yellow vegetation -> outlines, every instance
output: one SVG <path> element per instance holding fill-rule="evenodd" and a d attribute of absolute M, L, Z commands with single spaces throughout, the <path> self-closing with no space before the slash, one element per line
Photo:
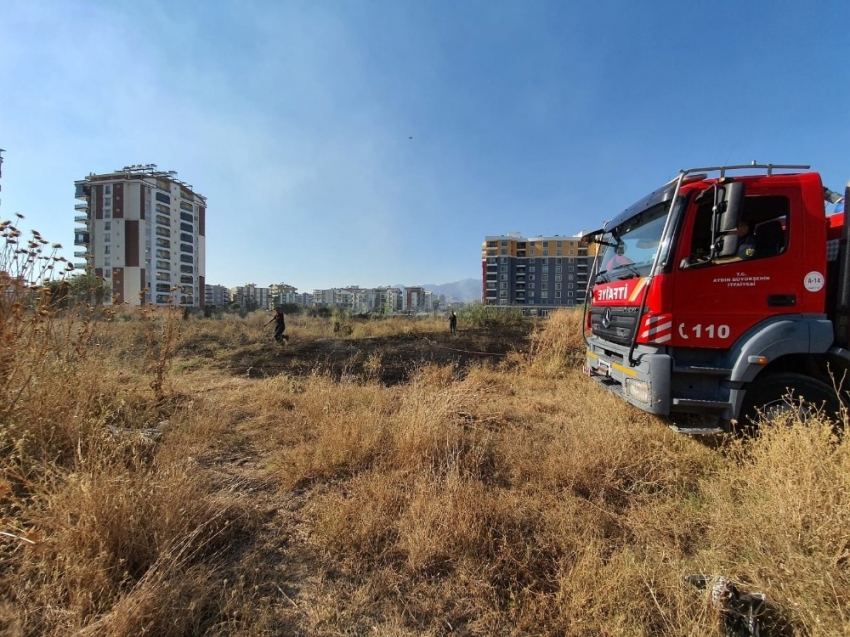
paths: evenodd
<path fill-rule="evenodd" d="M 361 374 L 335 378 L 321 372 L 247 375 L 229 364 L 233 356 L 275 357 L 278 347 L 261 328 L 266 316 L 182 321 L 179 312 L 135 312 L 115 318 L 53 312 L 28 351 L 19 347 L 15 378 L 29 378 L 21 392 L 3 391 L 0 496 L 0 633 L 14 635 L 366 635 L 721 635 L 709 597 L 682 581 L 688 574 L 724 575 L 767 595 L 771 610 L 767 628 L 800 635 L 846 635 L 850 611 L 850 455 L 825 426 L 798 424 L 768 427 L 760 440 L 704 442 L 671 433 L 662 423 L 594 387 L 578 370 L 583 349 L 579 312 L 556 312 L 499 364 L 469 366 L 417 364 L 409 381 L 386 386 L 375 380 L 392 351 L 369 357 Z M 417 338 L 446 329 L 445 321 L 419 322 L 407 319 L 353 323 L 351 333 L 334 333 L 332 321 L 294 317 L 287 322 L 293 339 L 337 339 L 340 343 L 407 333 Z"/>

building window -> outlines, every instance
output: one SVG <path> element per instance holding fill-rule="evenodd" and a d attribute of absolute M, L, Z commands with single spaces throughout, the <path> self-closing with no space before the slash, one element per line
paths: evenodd
<path fill-rule="evenodd" d="M 107 245 L 105 246 L 104 247 L 104 253 L 105 255 L 109 255 L 111 253 L 110 248 L 111 247 Z"/>
<path fill-rule="evenodd" d="M 105 185 L 104 192 L 106 195 L 110 195 L 112 194 L 112 190 L 111 185 Z"/>
<path fill-rule="evenodd" d="M 104 207 L 111 207 L 111 197 L 108 197 L 108 196 L 104 198 Z"/>
<path fill-rule="evenodd" d="M 106 221 L 104 224 L 104 230 L 106 231 L 110 231 L 111 229 L 111 223 L 110 221 Z"/>
<path fill-rule="evenodd" d="M 542 247 L 544 248 L 548 248 L 549 244 L 549 242 L 547 241 L 543 241 L 542 243 Z"/>
<path fill-rule="evenodd" d="M 545 283 L 548 282 L 548 274 L 542 274 L 541 277 L 541 281 Z"/>
<path fill-rule="evenodd" d="M 193 237 L 191 234 L 181 233 L 180 237 L 182 242 L 183 241 L 189 243 L 193 243 Z"/>
<path fill-rule="evenodd" d="M 160 260 L 156 261 L 156 267 L 159 269 L 166 270 L 170 270 L 170 263 L 167 261 Z"/>
<path fill-rule="evenodd" d="M 554 288 L 555 286 L 555 290 L 561 290 L 562 286 L 562 283 L 556 282 Z"/>
<path fill-rule="evenodd" d="M 502 248 L 500 252 L 500 254 L 504 255 L 508 254 L 508 250 L 506 248 Z"/>
<path fill-rule="evenodd" d="M 554 279 L 557 283 L 557 281 L 562 281 L 562 274 L 556 274 Z"/>
<path fill-rule="evenodd" d="M 163 193 L 157 192 L 155 196 L 156 201 L 168 204 L 170 204 L 170 196 Z"/>
<path fill-rule="evenodd" d="M 103 234 L 103 239 L 104 243 L 110 243 L 111 239 L 111 234 L 107 232 Z"/>
<path fill-rule="evenodd" d="M 180 226 L 181 230 L 189 232 L 193 232 L 193 227 L 192 225 L 187 223 L 181 222 Z"/>
<path fill-rule="evenodd" d="M 549 267 L 548 265 L 542 265 L 541 267 L 541 271 L 544 273 L 548 273 Z"/>
<path fill-rule="evenodd" d="M 556 291 L 555 294 L 555 299 L 560 299 L 561 297 L 561 293 L 560 291 Z"/>
<path fill-rule="evenodd" d="M 109 279 L 112 277 L 112 273 L 111 269 L 107 268 L 108 269 L 104 269 L 104 277 L 105 279 Z"/>
<path fill-rule="evenodd" d="M 506 272 L 508 271 L 508 267 L 507 265 L 503 265 L 500 267 L 500 271 L 502 272 Z"/>
<path fill-rule="evenodd" d="M 502 282 L 499 287 L 503 290 L 507 289 L 507 284 L 506 282 Z"/>
<path fill-rule="evenodd" d="M 501 274 L 500 276 L 500 280 L 503 281 L 507 281 L 508 277 L 508 275 L 506 274 Z"/>
<path fill-rule="evenodd" d="M 507 290 L 500 290 L 499 295 L 502 298 L 506 298 L 507 296 Z"/>
<path fill-rule="evenodd" d="M 543 257 L 548 256 L 549 252 L 548 249 L 543 249 Z"/>
<path fill-rule="evenodd" d="M 562 249 L 561 251 L 560 249 L 556 251 L 557 256 L 561 256 L 562 254 Z"/>
<path fill-rule="evenodd" d="M 194 261 L 193 257 L 191 255 L 181 254 L 180 258 L 181 262 L 186 263 L 193 263 Z"/>
<path fill-rule="evenodd" d="M 104 260 L 104 267 L 111 267 L 111 258 L 109 257 L 105 257 Z"/>
<path fill-rule="evenodd" d="M 194 218 L 192 214 L 189 214 L 185 212 L 181 212 L 180 215 L 181 220 L 186 222 L 193 223 L 194 222 Z"/>
<path fill-rule="evenodd" d="M 192 253 L 194 250 L 193 245 L 181 244 L 180 248 L 181 252 Z"/>
<path fill-rule="evenodd" d="M 557 241 L 556 244 L 557 249 L 562 247 L 562 241 Z"/>
<path fill-rule="evenodd" d="M 501 246 L 506 247 L 508 246 L 508 244 L 507 240 L 501 240 Z"/>
<path fill-rule="evenodd" d="M 190 265 L 181 265 L 180 268 L 181 273 L 187 273 L 191 274 L 194 271 L 192 266 Z"/>

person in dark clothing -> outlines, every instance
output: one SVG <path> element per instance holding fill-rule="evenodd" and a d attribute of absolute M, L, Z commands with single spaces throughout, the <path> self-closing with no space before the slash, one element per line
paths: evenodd
<path fill-rule="evenodd" d="M 737 257 L 741 259 L 751 259 L 756 255 L 755 240 L 752 230 L 752 223 L 746 220 L 741 220 L 738 225 L 736 230 L 736 234 L 738 238 L 737 253 Z"/>
<path fill-rule="evenodd" d="M 456 333 L 457 323 L 457 317 L 454 311 L 452 309 L 449 316 L 449 321 L 450 331 L 452 334 Z"/>
<path fill-rule="evenodd" d="M 286 340 L 288 342 L 290 336 L 284 334 L 285 328 L 285 320 L 283 312 L 281 308 L 277 307 L 274 315 L 265 325 L 275 322 L 276 323 L 274 335 L 275 340 L 279 342 Z"/>

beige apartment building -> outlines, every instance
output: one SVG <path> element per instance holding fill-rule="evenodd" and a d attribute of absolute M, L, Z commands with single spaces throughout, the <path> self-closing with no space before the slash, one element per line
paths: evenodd
<path fill-rule="evenodd" d="M 190 307 L 203 307 L 205 300 L 205 220 L 207 204 L 206 198 L 193 190 L 192 186 L 178 179 L 175 171 L 161 171 L 153 164 L 128 166 L 110 173 L 91 174 L 75 182 L 77 199 L 83 202 L 76 205 L 75 258 L 85 260 L 75 264 L 104 279 L 112 290 L 112 303 L 133 305 L 146 304 L 160 305 L 179 304 Z"/>

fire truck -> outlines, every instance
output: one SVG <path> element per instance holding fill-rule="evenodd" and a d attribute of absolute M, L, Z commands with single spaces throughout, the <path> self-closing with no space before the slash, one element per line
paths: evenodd
<path fill-rule="evenodd" d="M 850 364 L 850 253 L 843 213 L 827 214 L 829 204 L 841 201 L 841 195 L 824 187 L 820 175 L 807 166 L 762 164 L 750 164 L 683 169 L 676 178 L 643 198 L 584 239 L 599 244 L 589 280 L 584 326 L 587 347 L 585 373 L 639 409 L 669 418 L 672 428 L 683 433 L 710 434 L 756 426 L 761 416 L 791 409 L 806 416 L 816 412 L 837 418 L 843 410 L 842 383 Z M 850 196 L 850 183 L 843 196 Z"/>

